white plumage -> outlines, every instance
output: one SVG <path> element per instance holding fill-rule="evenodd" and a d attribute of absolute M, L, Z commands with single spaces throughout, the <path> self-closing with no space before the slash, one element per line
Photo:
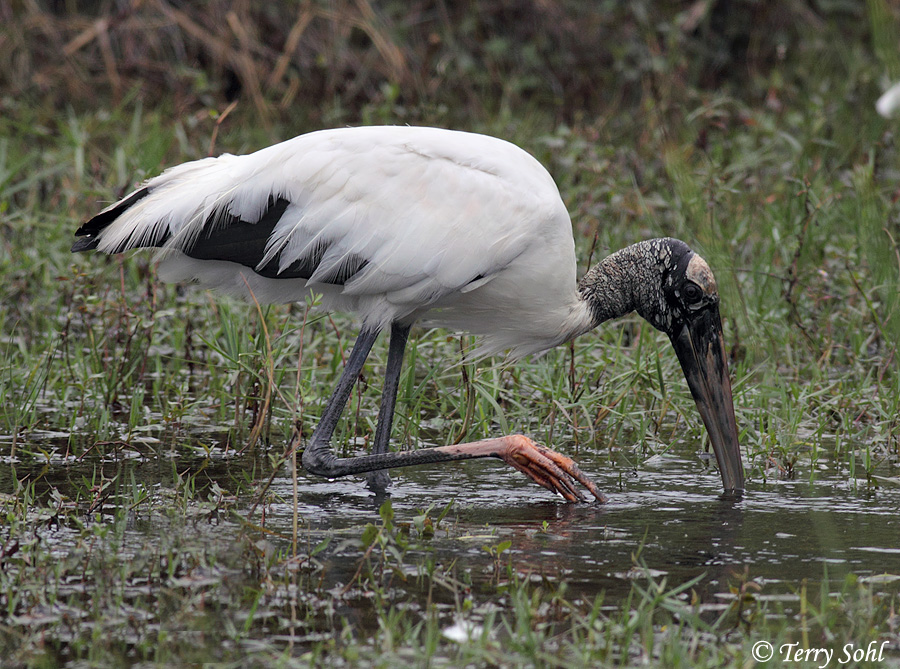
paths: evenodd
<path fill-rule="evenodd" d="M 222 155 L 176 166 L 143 184 L 150 194 L 125 210 L 102 233 L 95 248 L 104 252 L 163 244 L 159 273 L 165 281 L 193 281 L 210 288 L 248 297 L 248 288 L 259 302 L 301 301 L 310 289 L 322 294 L 325 307 L 359 313 L 365 326 L 381 329 L 397 320 L 417 320 L 485 335 L 479 354 L 511 349 L 515 357 L 548 349 L 592 327 L 591 314 L 576 293 L 575 258 L 570 219 L 553 180 L 540 163 L 523 150 L 503 140 L 475 134 L 430 128 L 365 127 L 312 132 L 244 156 Z M 273 262 L 280 273 L 326 248 L 309 279 L 264 276 L 237 262 L 195 259 L 188 255 L 202 234 L 224 224 L 229 215 L 250 223 L 258 221 L 271 202 L 285 198 L 286 208 L 269 236 L 255 270 Z M 360 260 L 367 263 L 341 285 L 329 280 Z"/>

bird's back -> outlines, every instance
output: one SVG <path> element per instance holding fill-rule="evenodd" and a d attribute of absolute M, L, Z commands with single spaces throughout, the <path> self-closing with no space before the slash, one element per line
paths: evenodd
<path fill-rule="evenodd" d="M 162 248 L 161 277 L 171 281 L 193 280 L 208 287 L 252 297 L 263 303 L 302 300 L 310 288 L 323 295 L 327 307 L 358 312 L 370 327 L 425 315 L 433 322 L 493 336 L 488 349 L 513 347 L 525 353 L 558 343 L 559 319 L 574 307 L 575 271 L 574 247 L 568 215 L 550 175 L 532 156 L 510 143 L 487 136 L 432 128 L 365 127 L 312 132 L 242 157 L 229 155 L 195 161 L 171 168 L 84 225 L 77 233 L 87 237 L 76 243 L 76 250 L 94 248 L 109 253 L 144 247 Z"/>

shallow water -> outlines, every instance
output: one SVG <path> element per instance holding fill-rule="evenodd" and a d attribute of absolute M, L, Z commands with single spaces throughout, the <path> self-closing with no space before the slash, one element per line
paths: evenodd
<path fill-rule="evenodd" d="M 688 458 L 666 457 L 659 467 L 620 479 L 619 474 L 593 470 L 588 459 L 582 458 L 582 467 L 611 498 L 606 505 L 566 504 L 497 462 L 480 461 L 394 473 L 391 497 L 395 514 L 401 517 L 435 504 L 434 516 L 448 500 L 455 500 L 450 517 L 458 527 L 448 538 L 435 537 L 435 548 L 447 558 L 484 555 L 484 545 L 510 539 L 513 562 L 519 572 L 563 576 L 571 587 L 587 596 L 606 589 L 608 597 L 628 592 L 637 552 L 648 567 L 674 584 L 706 573 L 705 584 L 712 592 L 722 592 L 743 573 L 764 587 L 762 595 L 794 593 L 803 578 L 814 584 L 827 572 L 830 581 L 839 582 L 848 572 L 867 579 L 886 573 L 900 574 L 900 485 L 871 490 L 849 486 L 846 477 L 827 472 L 817 473 L 815 480 L 752 482 L 740 501 L 722 497 L 717 473 L 698 472 L 699 466 Z M 299 513 L 319 531 L 351 528 L 377 520 L 377 499 L 357 481 L 323 481 L 301 474 Z M 290 521 L 291 511 L 288 504 L 270 507 L 269 521 L 273 526 Z M 289 500 L 292 487 L 288 479 L 276 479 L 274 489 Z"/>
<path fill-rule="evenodd" d="M 900 573 L 900 486 L 888 482 L 878 489 L 848 479 L 847 474 L 821 467 L 812 476 L 799 465 L 796 474 L 807 479 L 749 481 L 746 494 L 739 501 L 722 497 L 718 473 L 704 469 L 694 453 L 671 452 L 645 463 L 638 474 L 582 452 L 579 466 L 610 496 L 607 505 L 566 503 L 495 460 L 482 460 L 392 471 L 390 495 L 397 523 L 405 523 L 430 506 L 432 519 L 452 500 L 452 508 L 427 546 L 434 561 L 471 566 L 473 583 L 489 579 L 491 562 L 485 548 L 507 540 L 512 543 L 505 556 L 520 576 L 567 581 L 569 596 L 588 599 L 603 591 L 606 605 L 615 605 L 642 573 L 636 566 L 639 562 L 673 586 L 704 574 L 696 589 L 705 602 L 714 602 L 743 580 L 752 579 L 760 588 L 757 597 L 777 599 L 789 613 L 804 578 L 812 586 L 826 577 L 836 585 L 850 572 L 879 586 Z M 129 455 L 101 462 L 97 457 L 42 463 L 24 461 L 0 467 L 0 493 L 12 494 L 17 480 L 41 479 L 37 489 L 54 487 L 64 495 L 98 475 L 135 481 L 154 491 L 171 485 L 174 473 L 204 471 L 196 480 L 233 490 L 235 481 L 251 476 L 259 488 L 272 475 L 262 460 L 244 456 L 209 459 Z M 299 472 L 297 508 L 305 543 L 314 546 L 325 537 L 359 538 L 366 523 L 380 524 L 378 509 L 383 499 L 370 492 L 359 478 L 326 480 Z M 265 527 L 273 533 L 269 540 L 285 549 L 293 523 L 292 482 L 286 467 L 275 475 L 265 506 Z M 359 563 L 359 549 L 351 556 L 336 549 L 337 540 L 320 555 L 326 581 L 342 586 L 351 581 Z M 142 512 L 126 531 L 137 545 L 153 538 L 167 523 Z M 233 542 L 236 525 L 228 520 L 203 531 L 203 542 Z M 235 507 L 244 516 L 257 495 L 240 495 Z M 67 542 L 66 532 L 47 534 L 48 541 Z M 104 505 L 108 513 L 116 503 L 114 497 Z"/>

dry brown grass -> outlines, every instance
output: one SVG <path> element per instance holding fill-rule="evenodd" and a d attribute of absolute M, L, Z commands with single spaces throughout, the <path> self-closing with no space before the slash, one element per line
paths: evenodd
<path fill-rule="evenodd" d="M 346 104 L 383 97 L 385 84 L 397 86 L 407 102 L 418 102 L 458 79 L 461 65 L 451 63 L 456 55 L 468 62 L 472 45 L 462 44 L 455 28 L 461 17 L 452 16 L 443 2 L 398 3 L 377 11 L 369 0 L 342 0 L 338 2 L 256 3 L 247 0 L 182 3 L 163 0 L 141 0 L 90 7 L 74 2 L 65 4 L 27 0 L 0 7 L 0 20 L 7 28 L 0 37 L 0 84 L 14 95 L 30 94 L 54 104 L 90 104 L 100 95 L 118 101 L 136 87 L 146 96 L 173 95 L 180 101 L 208 94 L 229 99 L 246 95 L 262 117 L 296 103 L 313 104 L 322 99 L 342 98 Z M 576 32 L 575 22 L 564 19 L 552 2 L 535 2 L 512 12 L 495 3 L 482 13 L 470 36 L 476 44 L 495 25 L 512 24 L 510 35 L 519 44 L 526 43 L 541 26 L 550 26 L 561 42 Z M 505 72 L 486 73 L 499 84 Z"/>
<path fill-rule="evenodd" d="M 772 36 L 791 36 L 792 24 L 817 20 L 803 0 L 775 3 L 738 2 L 723 16 L 719 2 L 628 2 L 611 9 L 575 0 L 478 1 L 469 3 L 423 0 L 416 2 L 349 0 L 258 3 L 247 0 L 130 0 L 87 2 L 72 0 L 14 0 L 0 6 L 0 90 L 54 108 L 115 104 L 133 92 L 147 101 L 173 99 L 178 110 L 201 106 L 221 108 L 239 97 L 265 121 L 285 111 L 303 109 L 308 115 L 331 103 L 352 111 L 370 103 L 409 108 L 442 105 L 464 112 L 541 106 L 566 118 L 637 97 L 648 86 L 676 86 L 684 82 L 719 85 L 724 65 L 738 59 L 749 66 L 763 65 L 775 50 Z M 653 63 L 672 48 L 685 49 L 676 69 L 660 75 Z"/>

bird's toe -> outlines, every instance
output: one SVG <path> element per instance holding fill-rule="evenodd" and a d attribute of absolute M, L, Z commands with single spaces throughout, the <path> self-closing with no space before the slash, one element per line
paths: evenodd
<path fill-rule="evenodd" d="M 522 435 L 512 435 L 507 438 L 508 449 L 502 457 L 506 462 L 525 474 L 540 485 L 560 494 L 568 501 L 588 501 L 576 484 L 583 484 L 599 503 L 604 503 L 606 498 L 592 481 L 580 470 L 572 459 L 536 443 Z"/>

